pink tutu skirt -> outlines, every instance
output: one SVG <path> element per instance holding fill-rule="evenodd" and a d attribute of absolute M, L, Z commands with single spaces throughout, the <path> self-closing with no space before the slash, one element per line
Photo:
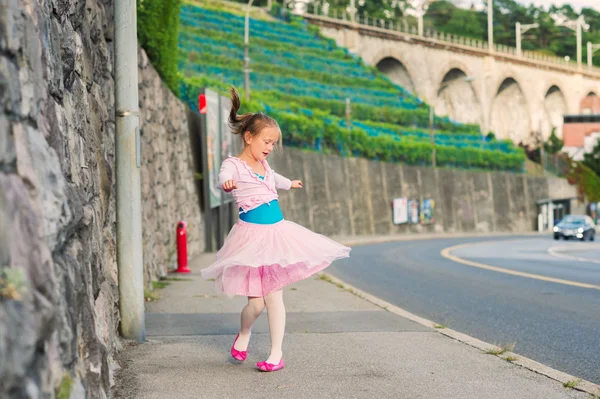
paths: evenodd
<path fill-rule="evenodd" d="M 215 263 L 201 271 L 202 277 L 206 279 L 214 278 L 216 288 L 230 297 L 236 296 L 263 297 L 293 283 L 304 279 L 328 267 L 334 260 L 348 257 L 351 249 L 290 221 L 284 220 L 274 224 L 258 224 L 248 223 L 240 220 L 232 229 L 225 241 L 224 245 L 217 254 Z"/>

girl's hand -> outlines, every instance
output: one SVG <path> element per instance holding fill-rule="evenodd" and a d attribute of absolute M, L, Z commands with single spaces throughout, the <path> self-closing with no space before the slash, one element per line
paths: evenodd
<path fill-rule="evenodd" d="M 237 185 L 235 180 L 231 179 L 233 180 L 229 180 L 223 183 L 223 190 L 226 192 L 230 192 L 235 189 L 237 189 Z"/>
<path fill-rule="evenodd" d="M 295 189 L 304 187 L 302 181 L 298 180 L 293 180 L 292 183 L 291 188 Z"/>

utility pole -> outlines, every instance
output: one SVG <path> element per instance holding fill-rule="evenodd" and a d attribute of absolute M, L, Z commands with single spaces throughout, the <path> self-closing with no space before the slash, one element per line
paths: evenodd
<path fill-rule="evenodd" d="M 423 26 L 424 22 L 423 23 L 423 18 L 429 6 L 429 3 L 433 0 L 408 0 L 410 7 L 407 11 L 407 14 L 411 15 L 416 16 L 418 23 L 418 35 L 423 37 L 424 30 Z"/>
<path fill-rule="evenodd" d="M 562 14 L 553 14 L 551 15 L 555 22 L 555 26 L 562 26 L 572 30 L 576 32 L 577 42 L 577 60 L 578 70 L 582 70 L 582 30 L 586 31 L 590 28 L 589 24 L 586 24 L 583 16 L 581 15 L 575 20 L 568 20 L 567 17 Z"/>
<path fill-rule="evenodd" d="M 520 56 L 522 55 L 521 43 L 522 39 L 522 34 L 526 33 L 528 30 L 539 27 L 539 24 L 535 23 L 533 24 L 529 24 L 521 25 L 518 21 L 516 24 L 516 39 L 517 51 L 517 55 Z"/>
<path fill-rule="evenodd" d="M 488 0 L 487 14 L 488 26 L 488 40 L 489 52 L 492 53 L 494 52 L 494 47 L 493 26 L 493 0 Z"/>
<path fill-rule="evenodd" d="M 139 342 L 145 341 L 142 226 L 140 169 L 141 165 L 138 96 L 138 75 L 136 15 L 136 0 L 131 0 L 115 1 L 115 62 L 116 148 L 116 170 L 117 242 L 117 255 L 121 332 L 124 338 L 135 339 Z"/>
<path fill-rule="evenodd" d="M 588 69 L 591 69 L 593 66 L 593 54 L 599 50 L 600 50 L 600 44 L 594 44 L 590 42 L 587 42 L 587 57 Z"/>
<path fill-rule="evenodd" d="M 245 21 L 244 49 L 245 50 L 244 65 L 244 72 L 245 94 L 245 98 L 248 102 L 250 99 L 250 68 L 249 45 L 249 16 L 253 0 L 249 0 L 246 8 Z"/>
<path fill-rule="evenodd" d="M 582 68 L 582 24 L 584 24 L 583 16 L 580 16 L 577 20 L 576 30 L 577 44 L 577 59 L 578 69 L 581 70 Z"/>
<path fill-rule="evenodd" d="M 355 5 L 355 0 L 350 0 L 350 8 L 349 12 L 350 16 L 350 19 L 353 24 L 356 23 L 356 13 L 357 11 Z"/>
<path fill-rule="evenodd" d="M 430 126 L 430 139 L 432 147 L 432 158 L 431 160 L 433 169 L 434 168 L 436 168 L 436 150 L 435 145 L 434 124 L 434 105 L 430 104 L 429 122 Z"/>

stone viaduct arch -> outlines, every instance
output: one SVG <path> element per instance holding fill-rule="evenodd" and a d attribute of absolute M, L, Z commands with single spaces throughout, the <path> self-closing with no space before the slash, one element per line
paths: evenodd
<path fill-rule="evenodd" d="M 549 137 L 554 128 L 556 135 L 560 138 L 562 137 L 563 115 L 567 114 L 568 112 L 567 102 L 562 90 L 556 85 L 552 85 L 546 92 L 544 98 L 544 116 L 542 119 L 542 132 L 545 139 Z"/>
<path fill-rule="evenodd" d="M 600 95 L 600 73 L 596 71 L 578 70 L 563 65 L 549 63 L 542 60 L 525 59 L 505 52 L 490 53 L 488 49 L 460 43 L 442 42 L 437 38 L 421 37 L 407 33 L 390 33 L 386 30 L 361 26 L 360 29 L 347 22 L 321 21 L 316 18 L 311 21 L 320 25 L 322 33 L 361 57 L 367 64 L 375 66 L 399 85 L 435 106 L 437 115 L 447 114 L 451 119 L 465 123 L 479 123 L 484 134 L 492 130 L 498 138 L 508 138 L 518 143 L 529 143 L 541 135 L 546 139 L 554 126 L 557 136 L 562 136 L 562 114 L 578 113 L 584 109 L 584 101 L 588 94 Z"/>
<path fill-rule="evenodd" d="M 491 129 L 499 139 L 510 139 L 517 143 L 522 141 L 526 142 L 530 140 L 531 131 L 530 130 L 531 124 L 529 112 L 529 105 L 520 83 L 512 77 L 505 77 L 498 86 L 491 103 L 490 122 Z"/>
<path fill-rule="evenodd" d="M 376 66 L 378 70 L 386 75 L 395 83 L 405 88 L 411 93 L 421 97 L 421 93 L 417 89 L 414 78 L 417 76 L 417 72 L 412 67 L 412 66 L 400 51 L 396 51 L 395 49 L 387 47 L 378 52 L 367 62 L 371 65 Z"/>
<path fill-rule="evenodd" d="M 443 76 L 439 81 L 434 103 L 437 115 L 446 115 L 451 119 L 460 123 L 479 124 L 483 122 L 480 100 L 473 83 L 473 77 L 462 69 L 458 67 L 452 67 Z"/>
<path fill-rule="evenodd" d="M 381 72 L 387 76 L 396 84 L 404 88 L 411 93 L 415 95 L 415 87 L 411 77 L 407 69 L 403 63 L 393 57 L 386 57 L 379 61 L 376 65 L 377 69 Z"/>

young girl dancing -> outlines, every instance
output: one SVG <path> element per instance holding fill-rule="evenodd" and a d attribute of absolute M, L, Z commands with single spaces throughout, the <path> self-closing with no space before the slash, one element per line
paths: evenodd
<path fill-rule="evenodd" d="M 217 289 L 231 297 L 239 295 L 248 297 L 248 303 L 243 309 L 241 315 L 241 327 L 231 347 L 231 355 L 240 362 L 246 359 L 252 325 L 266 306 L 267 310 L 271 341 L 270 354 L 266 361 L 258 362 L 257 366 L 260 371 L 277 371 L 284 367 L 282 347 L 286 318 L 282 288 L 288 285 L 306 278 L 324 269 L 337 259 L 348 257 L 350 249 L 324 236 L 315 233 L 295 223 L 285 220 L 278 202 L 277 189 L 303 188 L 300 180 L 290 180 L 274 172 L 265 160 L 281 142 L 281 131 L 276 121 L 267 115 L 260 113 L 237 114 L 240 107 L 240 100 L 236 89 L 231 89 L 232 107 L 229 118 L 232 133 L 241 135 L 244 147 L 239 157 L 230 157 L 223 162 L 219 176 L 219 185 L 224 191 L 232 193 L 240 211 L 239 220 L 228 235 L 223 246 L 216 256 L 216 262 L 202 271 L 202 278 L 207 279 L 214 278 Z"/>

